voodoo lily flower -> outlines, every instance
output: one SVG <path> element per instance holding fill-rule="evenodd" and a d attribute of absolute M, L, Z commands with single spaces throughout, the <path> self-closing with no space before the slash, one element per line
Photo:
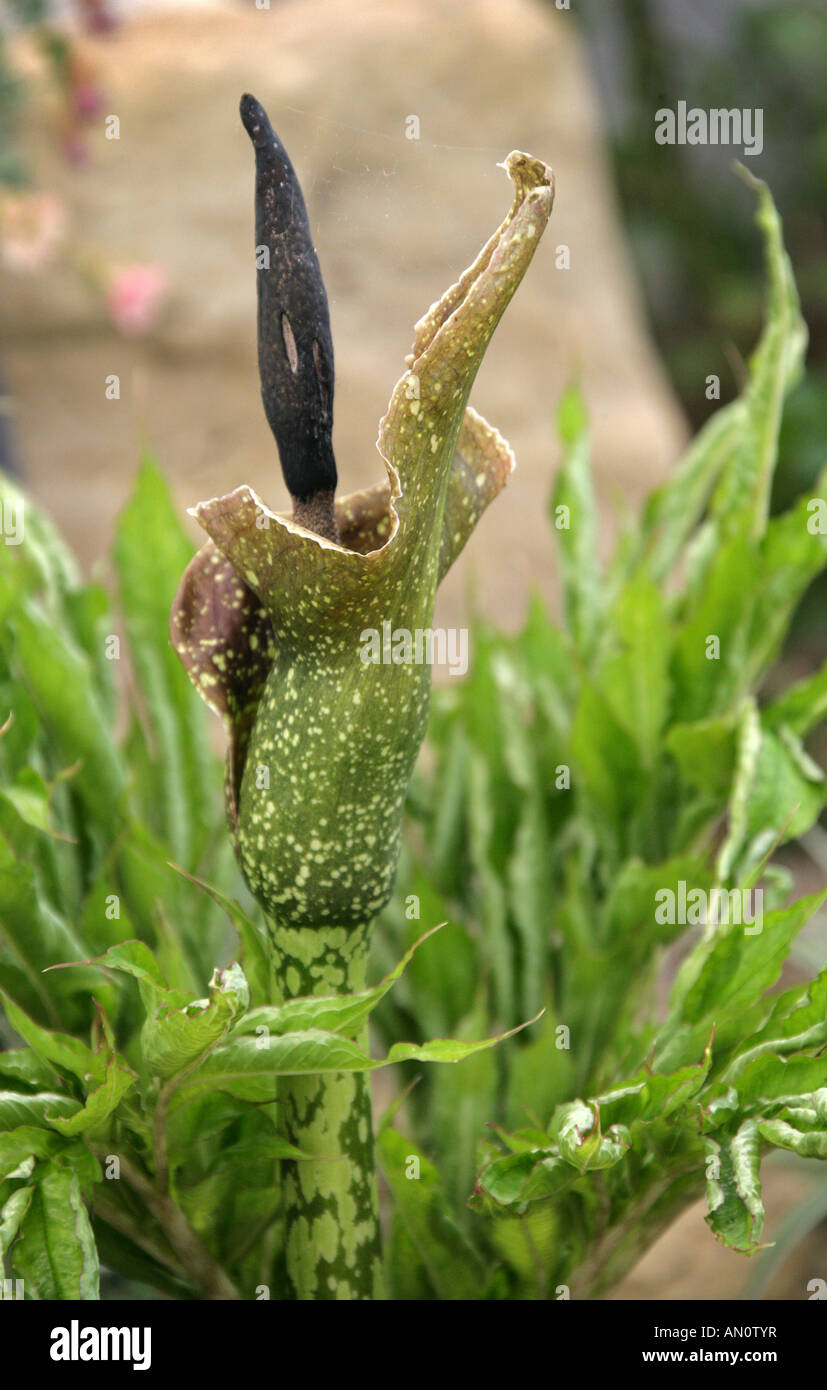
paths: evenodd
<path fill-rule="evenodd" d="M 226 785 L 228 818 L 244 877 L 267 916 L 285 994 L 336 993 L 357 984 L 364 963 L 368 926 L 393 892 L 404 800 L 428 716 L 431 676 L 425 664 L 364 661 L 366 632 L 428 629 L 438 584 L 458 556 L 485 508 L 507 482 L 514 460 L 506 441 L 465 403 L 487 345 L 532 256 L 552 209 L 552 170 L 526 154 L 511 153 L 504 166 L 515 188 L 511 211 L 470 267 L 417 324 L 412 351 L 379 428 L 378 447 L 388 476 L 373 488 L 337 499 L 332 439 L 334 367 L 326 296 L 299 183 L 286 153 L 257 100 L 244 96 L 240 115 L 255 148 L 259 366 L 263 402 L 293 502 L 292 517 L 274 514 L 246 484 L 193 510 L 210 539 L 186 570 L 171 614 L 171 639 L 198 690 L 226 722 L 230 740 Z M 288 1240 L 288 1264 L 306 1297 L 372 1296 L 358 1285 L 355 1250 L 331 1250 L 324 1279 L 310 1258 L 313 1219 L 323 1214 L 304 1165 L 299 1165 L 306 1210 Z M 329 1117 L 326 1154 L 334 1140 L 353 1155 L 358 1138 L 345 1132 L 361 1108 L 361 1140 L 370 1124 L 349 1076 L 336 1121 Z M 354 1181 L 348 1191 L 353 1241 L 369 1244 L 371 1192 Z M 313 1138 L 300 1123 L 315 1095 L 294 1096 L 294 1141 L 306 1148 Z M 349 1292 L 328 1293 L 351 1270 Z M 331 1194 L 330 1164 L 318 1183 Z"/>
<path fill-rule="evenodd" d="M 417 325 L 414 347 L 382 421 L 378 441 L 388 480 L 335 502 L 336 470 L 332 446 L 333 360 L 326 297 L 296 175 L 260 104 L 247 96 L 241 113 L 256 150 L 257 247 L 269 251 L 269 268 L 258 270 L 259 359 L 264 405 L 294 504 L 293 518 L 276 515 L 246 486 L 195 507 L 194 514 L 211 539 L 190 565 L 173 609 L 172 640 L 201 694 L 226 720 L 231 738 L 227 793 L 230 822 L 247 884 L 272 920 L 302 926 L 361 924 L 376 915 L 390 895 L 394 879 L 403 803 L 428 713 L 430 674 L 423 664 L 364 663 L 364 630 L 428 628 L 437 586 L 513 468 L 512 452 L 499 434 L 465 404 L 491 334 L 531 259 L 552 205 L 552 176 L 545 164 L 518 153 L 505 162 L 516 191 L 512 210 L 472 266 Z"/>

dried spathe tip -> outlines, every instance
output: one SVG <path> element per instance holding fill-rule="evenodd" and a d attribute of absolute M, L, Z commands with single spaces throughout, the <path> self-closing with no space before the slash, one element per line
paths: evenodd
<path fill-rule="evenodd" d="M 255 212 L 258 309 L 258 356 L 262 399 L 267 419 L 277 444 L 284 478 L 296 509 L 296 521 L 307 527 L 307 517 L 319 523 L 312 528 L 331 539 L 337 539 L 333 506 L 337 475 L 332 445 L 334 362 L 327 297 L 310 230 L 304 198 L 293 166 L 262 105 L 247 93 L 241 98 L 240 115 L 256 152 Z"/>

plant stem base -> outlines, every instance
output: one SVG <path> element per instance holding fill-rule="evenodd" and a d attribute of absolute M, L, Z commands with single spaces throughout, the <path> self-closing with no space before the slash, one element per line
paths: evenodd
<path fill-rule="evenodd" d="M 282 1161 L 287 1272 L 295 1297 L 301 1300 L 374 1300 L 382 1297 L 381 1251 L 369 1074 L 352 1072 L 285 1077 L 279 1081 L 279 1098 L 286 1137 L 306 1153 L 324 1155 L 318 1160 Z M 371 928 L 306 928 L 271 926 L 270 930 L 277 957 L 277 974 L 286 998 L 349 993 L 364 986 Z"/>

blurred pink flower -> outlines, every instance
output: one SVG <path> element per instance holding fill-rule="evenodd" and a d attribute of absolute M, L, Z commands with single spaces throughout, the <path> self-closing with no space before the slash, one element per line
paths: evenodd
<path fill-rule="evenodd" d="M 104 34 L 112 32 L 118 25 L 118 18 L 99 0 L 81 0 L 81 7 L 84 12 L 85 26 L 90 32 Z"/>
<path fill-rule="evenodd" d="M 168 284 L 167 278 L 161 270 L 154 266 L 133 264 L 128 266 L 114 267 L 110 272 L 106 298 L 107 309 L 115 326 L 124 334 L 141 334 L 154 327 Z"/>
<path fill-rule="evenodd" d="M 0 196 L 0 260 L 5 267 L 13 271 L 34 272 L 51 263 L 56 248 L 63 239 L 66 221 L 64 205 L 58 196 L 47 193 L 22 193 Z"/>
<path fill-rule="evenodd" d="M 76 114 L 83 120 L 91 120 L 101 113 L 103 102 L 103 97 L 101 91 L 93 81 L 86 80 L 79 83 L 73 91 L 73 103 Z"/>
<path fill-rule="evenodd" d="M 68 163 L 74 167 L 80 167 L 88 162 L 89 152 L 85 139 L 75 131 L 71 131 L 63 140 L 63 154 Z"/>

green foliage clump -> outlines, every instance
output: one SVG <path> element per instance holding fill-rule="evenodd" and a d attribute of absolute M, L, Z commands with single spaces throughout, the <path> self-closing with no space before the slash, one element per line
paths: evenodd
<path fill-rule="evenodd" d="M 711 417 L 672 478 L 649 497 L 640 524 L 627 527 L 602 574 L 584 409 L 573 390 L 558 412 L 564 461 L 551 499 L 565 619 L 558 627 L 538 599 L 516 638 L 476 624 L 471 675 L 461 687 L 435 691 L 430 766 L 414 787 L 404 893 L 419 895 L 423 916 L 451 921 L 379 1012 L 388 1037 L 513 1025 L 545 1008 L 543 1019 L 502 1049 L 430 1078 L 409 1102 L 414 1132 L 429 1160 L 428 1221 L 420 1185 L 398 1180 L 398 1159 L 412 1141 L 383 1133 L 379 1152 L 398 1203 L 397 1240 L 408 1250 L 398 1291 L 415 1284 L 437 1297 L 452 1297 L 454 1259 L 482 1263 L 491 1297 L 554 1297 L 558 1288 L 595 1296 L 609 1289 L 684 1206 L 707 1190 L 710 1225 L 719 1241 L 747 1253 L 759 1248 L 763 1216 L 758 1160 L 773 1145 L 810 1157 L 827 1157 L 827 976 L 773 994 L 795 935 L 821 907 L 823 893 L 791 903 L 791 878 L 769 859 L 776 848 L 812 827 L 825 803 L 824 777 L 802 742 L 827 709 L 827 669 L 761 707 L 756 695 L 804 592 L 825 566 L 824 485 L 772 520 L 768 508 L 782 401 L 799 376 L 806 338 L 777 215 L 764 185 L 757 186 L 770 282 L 768 317 L 743 396 Z M 657 999 L 664 949 L 680 941 L 683 957 L 664 1016 Z M 682 892 L 710 905 L 716 887 L 728 895 L 715 923 L 679 906 Z M 407 940 L 397 914 L 388 914 L 383 938 L 397 949 Z M 762 903 L 760 923 L 745 920 Z"/>

